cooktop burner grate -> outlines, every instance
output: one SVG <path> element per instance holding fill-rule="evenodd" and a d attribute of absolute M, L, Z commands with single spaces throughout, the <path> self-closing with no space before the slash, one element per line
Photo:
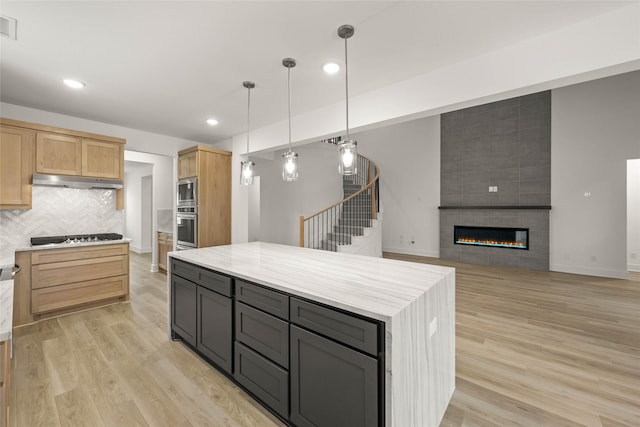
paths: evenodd
<path fill-rule="evenodd" d="M 31 246 L 36 246 L 52 244 L 69 244 L 78 243 L 93 242 L 117 240 L 121 240 L 123 236 L 117 233 L 100 233 L 96 234 L 88 234 L 74 235 L 56 236 L 34 237 L 30 238 Z"/>

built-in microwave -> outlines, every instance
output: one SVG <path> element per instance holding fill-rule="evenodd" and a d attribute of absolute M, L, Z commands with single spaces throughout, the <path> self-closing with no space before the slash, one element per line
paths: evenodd
<path fill-rule="evenodd" d="M 179 180 L 177 184 L 177 207 L 186 206 L 197 206 L 197 178 L 188 178 Z"/>
<path fill-rule="evenodd" d="M 178 237 L 177 242 L 177 249 L 189 249 L 198 247 L 197 234 L 198 234 L 197 207 L 183 207 L 177 207 L 177 233 Z"/>

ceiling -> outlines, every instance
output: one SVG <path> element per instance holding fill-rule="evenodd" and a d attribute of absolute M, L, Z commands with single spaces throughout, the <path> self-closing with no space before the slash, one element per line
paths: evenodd
<path fill-rule="evenodd" d="M 349 95 L 364 93 L 597 16 L 630 3 L 609 1 L 496 1 L 401 2 L 365 1 L 198 1 L 192 2 L 170 1 L 2 1 L 2 15 L 18 19 L 17 41 L 1 38 L 0 101 L 205 143 L 217 143 L 246 131 L 247 93 L 241 82 L 251 80 L 257 84 L 252 93 L 252 128 L 264 126 L 287 118 L 287 73 L 281 62 L 284 57 L 296 58 L 298 65 L 292 69 L 292 112 L 293 116 L 344 100 L 344 72 L 329 76 L 321 70 L 326 60 L 344 61 L 344 43 L 335 33 L 341 24 L 352 24 L 356 33 L 349 41 Z M 83 90 L 73 90 L 61 84 L 63 78 L 75 78 L 87 83 Z M 221 122 L 213 128 L 204 122 L 209 116 Z"/>

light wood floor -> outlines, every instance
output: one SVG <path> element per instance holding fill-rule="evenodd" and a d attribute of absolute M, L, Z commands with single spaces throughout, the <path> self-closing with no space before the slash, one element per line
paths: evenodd
<path fill-rule="evenodd" d="M 640 275 L 636 274 L 629 280 L 615 280 L 573 275 L 448 263 L 436 259 L 389 255 L 406 260 L 456 266 L 456 329 L 457 387 L 441 426 L 640 426 Z M 46 426 L 283 426 L 273 417 L 252 401 L 248 396 L 181 344 L 166 339 L 166 275 L 148 272 L 150 257 L 131 254 L 131 302 L 47 320 L 15 330 L 10 427 Z"/>

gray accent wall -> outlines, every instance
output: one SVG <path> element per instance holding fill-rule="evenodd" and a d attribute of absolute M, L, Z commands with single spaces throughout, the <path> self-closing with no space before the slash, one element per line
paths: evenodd
<path fill-rule="evenodd" d="M 440 222 L 440 258 L 482 264 L 519 267 L 540 270 L 549 270 L 549 210 L 536 208 L 550 205 L 551 195 L 551 92 L 547 91 L 447 113 L 441 116 L 441 199 Z M 529 227 L 529 250 L 457 245 L 453 243 L 453 225 L 509 227 Z M 457 209 L 442 209 L 453 206 Z M 497 191 L 489 190 L 497 187 Z"/>

